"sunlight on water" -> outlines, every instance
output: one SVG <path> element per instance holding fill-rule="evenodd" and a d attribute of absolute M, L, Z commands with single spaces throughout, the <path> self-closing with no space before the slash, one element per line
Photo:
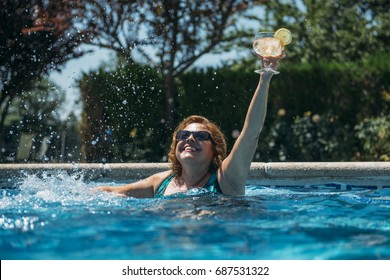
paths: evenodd
<path fill-rule="evenodd" d="M 160 199 L 144 199 L 126 198 L 95 190 L 98 185 L 120 185 L 120 182 L 92 182 L 85 179 L 82 172 L 72 175 L 62 172 L 52 174 L 44 173 L 39 176 L 26 173 L 13 182 L 2 180 L 0 186 L 0 258 L 5 259 L 32 259 L 36 258 L 61 259 L 148 259 L 152 258 L 197 259 L 209 258 L 214 259 L 250 258 L 293 259 L 311 258 L 320 259 L 369 258 L 378 259 L 390 257 L 390 235 L 390 190 L 357 189 L 352 191 L 343 191 L 327 186 L 284 188 L 274 188 L 247 184 L 245 196 L 234 197 L 214 194 L 195 189 L 187 193 Z M 113 251 L 107 248 L 118 248 Z"/>

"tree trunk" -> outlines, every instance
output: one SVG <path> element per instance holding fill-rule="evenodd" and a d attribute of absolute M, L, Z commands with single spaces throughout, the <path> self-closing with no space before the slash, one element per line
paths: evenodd
<path fill-rule="evenodd" d="M 0 106 L 0 110 L 1 108 L 0 115 L 0 135 L 3 135 L 4 129 L 5 119 L 7 115 L 10 103 L 11 103 L 11 98 L 8 94 L 2 101 L 1 99 Z"/>
<path fill-rule="evenodd" d="M 88 83 L 80 83 L 80 89 L 84 105 L 84 111 L 82 117 L 81 141 L 83 160 L 89 163 L 92 162 L 103 162 L 110 161 L 112 157 L 111 148 L 109 144 L 105 139 L 107 130 L 107 125 L 104 118 L 104 112 L 103 103 L 100 97 L 91 93 L 88 87 Z"/>
<path fill-rule="evenodd" d="M 175 126 L 175 107 L 176 95 L 174 83 L 174 78 L 171 74 L 164 76 L 166 89 L 165 92 L 165 114 L 164 119 L 165 123 L 165 134 L 167 141 L 170 141 L 170 137 L 174 130 Z"/>

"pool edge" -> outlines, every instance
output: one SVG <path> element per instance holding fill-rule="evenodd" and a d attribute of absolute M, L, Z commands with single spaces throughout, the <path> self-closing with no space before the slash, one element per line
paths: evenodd
<path fill-rule="evenodd" d="M 367 181 L 372 181 L 380 187 L 390 185 L 390 162 L 302 162 L 276 163 L 252 162 L 248 178 L 249 183 L 274 186 L 294 182 L 298 184 L 302 183 L 345 182 L 352 183 L 356 185 L 367 184 Z M 0 164 L 0 178 L 16 178 L 20 176 L 22 172 L 27 173 L 56 172 L 60 170 L 65 171 L 69 174 L 73 174 L 82 172 L 85 178 L 92 179 L 131 180 L 144 178 L 152 174 L 166 170 L 170 167 L 167 163 L 108 163 L 104 164 L 94 163 L 79 163 L 75 164 L 69 163 L 19 163 L 17 164 Z"/>

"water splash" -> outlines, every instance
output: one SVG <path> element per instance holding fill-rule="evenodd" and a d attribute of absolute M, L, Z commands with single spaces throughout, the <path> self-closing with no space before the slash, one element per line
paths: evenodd
<path fill-rule="evenodd" d="M 1 201 L 0 204 L 0 209 L 4 209 L 6 203 L 8 208 L 10 206 L 20 206 L 24 205 L 28 207 L 39 208 L 44 203 L 58 203 L 62 205 L 69 204 L 70 201 L 87 201 L 91 199 L 91 189 L 84 181 L 84 177 L 82 173 L 70 175 L 63 171 L 59 171 L 53 173 L 45 172 L 40 175 L 24 173 L 15 185 L 17 187 L 16 191 L 8 191 Z"/>
<path fill-rule="evenodd" d="M 108 193 L 97 191 L 94 184 L 87 183 L 82 172 L 70 175 L 63 171 L 45 172 L 39 175 L 24 173 L 18 181 L 10 188 L 3 188 L 0 198 L 0 229 L 6 230 L 27 231 L 31 231 L 44 226 L 52 222 L 60 216 L 77 216 L 82 211 L 88 209 L 90 214 L 96 212 L 96 208 L 101 208 L 100 210 L 108 212 L 110 208 L 124 207 L 129 199 L 124 199 Z"/>

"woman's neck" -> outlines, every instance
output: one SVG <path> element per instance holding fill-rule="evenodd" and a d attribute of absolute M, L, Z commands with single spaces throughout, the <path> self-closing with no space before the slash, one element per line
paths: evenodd
<path fill-rule="evenodd" d="M 188 188 L 193 187 L 203 187 L 206 182 L 210 176 L 208 169 L 201 169 L 197 170 L 191 170 L 190 172 L 183 170 L 181 175 L 178 179 L 178 183 L 182 185 L 182 184 L 188 187 Z"/>

